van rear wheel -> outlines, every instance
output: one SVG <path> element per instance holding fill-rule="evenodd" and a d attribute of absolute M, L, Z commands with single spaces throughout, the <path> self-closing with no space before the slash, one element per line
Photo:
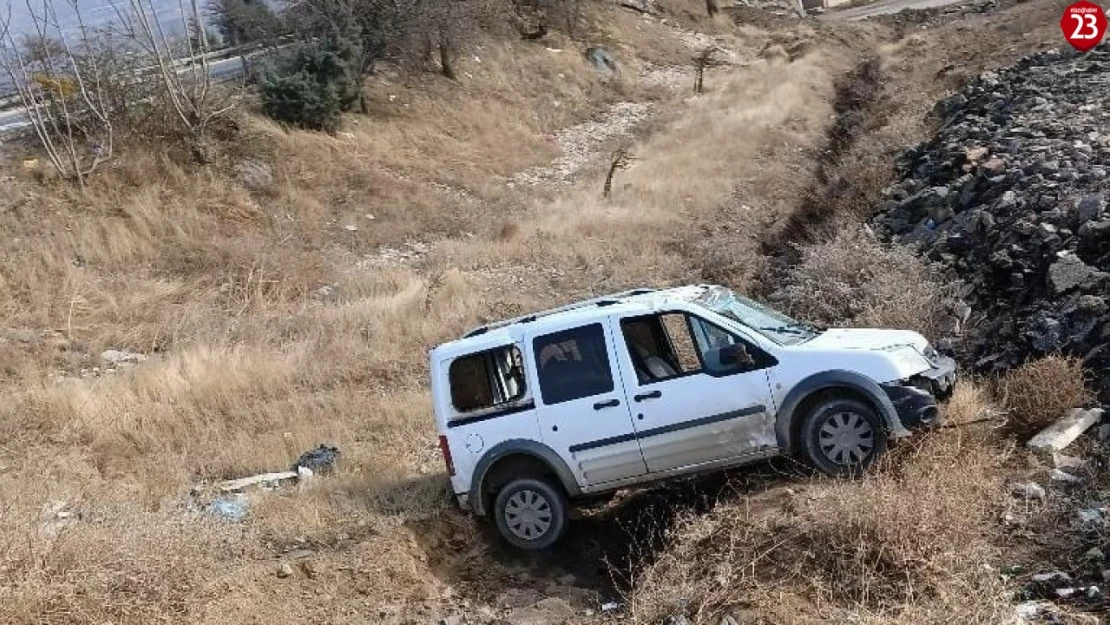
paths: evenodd
<path fill-rule="evenodd" d="M 498 530 L 502 537 L 515 547 L 526 550 L 537 550 L 549 547 L 559 540 L 566 531 L 568 520 L 568 505 L 566 497 L 560 488 L 544 478 L 519 478 L 509 482 L 500 489 L 494 502 L 493 513 Z"/>
<path fill-rule="evenodd" d="M 878 414 L 868 405 L 855 399 L 841 397 L 829 399 L 816 405 L 806 417 L 802 427 L 802 439 L 805 452 L 809 460 L 818 470 L 829 475 L 841 477 L 860 474 L 869 467 L 885 452 L 887 445 L 887 433 Z"/>

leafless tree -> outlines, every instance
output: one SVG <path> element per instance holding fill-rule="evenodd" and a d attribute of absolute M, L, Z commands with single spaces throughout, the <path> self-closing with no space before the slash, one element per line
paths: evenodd
<path fill-rule="evenodd" d="M 181 20 L 181 37 L 171 38 L 168 33 L 168 26 L 159 19 L 153 0 L 129 0 L 127 5 L 120 4 L 118 0 L 109 0 L 120 25 L 130 39 L 137 43 L 152 66 L 163 97 L 170 103 L 194 159 L 201 164 L 209 161 L 208 138 L 213 122 L 226 116 L 238 105 L 240 89 L 218 89 L 213 80 L 210 64 L 211 47 L 206 29 L 200 29 L 190 37 L 190 22 L 204 23 L 198 0 L 178 0 L 179 16 Z"/>
<path fill-rule="evenodd" d="M 715 46 L 709 46 L 703 50 L 693 58 L 693 62 L 695 71 L 695 76 L 694 93 L 701 94 L 704 90 L 704 72 L 707 68 L 727 65 L 724 61 L 714 58 L 714 55 L 719 52 L 719 48 Z"/>
<path fill-rule="evenodd" d="M 0 67 L 9 77 L 38 140 L 51 163 L 62 177 L 76 180 L 83 189 L 87 176 L 112 155 L 114 144 L 114 129 L 110 118 L 97 56 L 84 53 L 92 47 L 93 34 L 87 26 L 75 0 L 63 0 L 76 16 L 77 26 L 76 37 L 61 26 L 57 14 L 58 3 L 42 0 L 41 6 L 32 0 L 25 0 L 32 28 L 22 45 L 16 40 L 10 4 L 6 14 L 0 17 Z"/>
<path fill-rule="evenodd" d="M 628 168 L 635 159 L 635 158 L 627 148 L 622 147 L 614 151 L 610 159 L 610 165 L 604 182 L 603 191 L 603 197 L 608 198 L 611 196 L 612 184 L 615 174 L 619 170 Z"/>

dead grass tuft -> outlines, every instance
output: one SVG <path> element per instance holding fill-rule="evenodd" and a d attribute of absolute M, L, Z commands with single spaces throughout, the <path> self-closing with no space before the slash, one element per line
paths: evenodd
<path fill-rule="evenodd" d="M 799 317 L 821 323 L 871 327 L 894 327 L 916 329 L 929 336 L 944 334 L 945 310 L 945 288 L 939 276 L 908 248 L 884 245 L 862 227 L 843 228 L 829 241 L 799 247 L 800 261 L 786 278 L 786 283 L 770 298 L 782 304 Z"/>
<path fill-rule="evenodd" d="M 970 622 L 999 622 L 1007 603 L 996 577 L 983 565 L 993 558 L 990 529 L 1001 508 L 1001 469 L 1008 455 L 985 430 L 960 429 L 944 430 L 895 448 L 878 471 L 857 481 L 823 481 L 804 488 L 777 510 L 762 510 L 748 499 L 721 505 L 708 515 L 691 517 L 671 530 L 671 546 L 642 576 L 632 597 L 637 622 L 652 623 L 682 612 L 696 623 L 714 623 L 730 612 L 745 616 L 751 622 L 798 623 L 833 622 L 897 623 L 949 623 L 952 614 L 964 614 Z M 979 407 L 969 394 L 957 401 Z"/>
<path fill-rule="evenodd" d="M 1041 428 L 1061 417 L 1067 409 L 1086 406 L 1093 398 L 1080 358 L 1053 355 L 1028 362 L 1011 371 L 997 381 L 997 390 L 1015 425 L 1023 431 Z"/>

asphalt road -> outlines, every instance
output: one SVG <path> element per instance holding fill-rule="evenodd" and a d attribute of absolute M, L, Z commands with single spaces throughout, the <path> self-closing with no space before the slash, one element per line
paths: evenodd
<path fill-rule="evenodd" d="M 227 81 L 239 77 L 243 71 L 242 61 L 238 55 L 229 58 L 213 61 L 209 64 L 209 71 L 214 81 Z M 21 108 L 0 112 L 0 139 L 8 134 L 30 126 L 31 122 L 26 110 Z M 185 73 L 187 70 L 181 70 L 181 73 Z"/>
<path fill-rule="evenodd" d="M 832 9 L 821 15 L 820 19 L 827 21 L 843 20 L 848 21 L 855 21 L 875 16 L 896 13 L 909 9 L 923 9 L 958 4 L 967 0 L 879 0 L 879 1 L 860 6 L 842 9 Z"/>

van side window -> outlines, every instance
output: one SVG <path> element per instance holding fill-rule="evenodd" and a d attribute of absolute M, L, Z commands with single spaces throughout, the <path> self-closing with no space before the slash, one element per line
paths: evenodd
<path fill-rule="evenodd" d="M 451 364 L 448 372 L 452 403 L 458 412 L 463 413 L 494 407 L 521 399 L 525 393 L 525 382 L 523 373 L 521 352 L 514 344 L 457 358 Z"/>
<path fill-rule="evenodd" d="M 606 393 L 615 390 L 603 329 L 599 322 L 573 329 L 540 336 L 534 339 L 533 348 L 536 359 L 540 389 L 544 403 L 550 405 Z"/>
<path fill-rule="evenodd" d="M 622 319 L 621 325 L 622 332 L 640 384 L 644 384 L 699 372 L 702 368 L 697 348 L 694 344 L 686 314 L 678 312 Z"/>

